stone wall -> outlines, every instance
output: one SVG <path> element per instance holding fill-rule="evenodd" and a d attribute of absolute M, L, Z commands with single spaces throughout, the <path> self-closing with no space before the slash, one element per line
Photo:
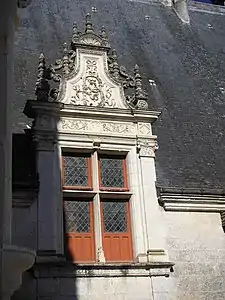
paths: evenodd
<path fill-rule="evenodd" d="M 151 279 L 148 277 L 131 277 L 109 278 L 42 278 L 37 281 L 31 278 L 29 274 L 24 275 L 23 288 L 16 292 L 12 300 L 20 300 L 24 299 L 35 300 L 49 300 L 53 299 L 62 300 L 97 300 L 101 299 L 108 300 L 152 300 Z M 153 298 L 158 299 L 162 298 Z"/>
<path fill-rule="evenodd" d="M 191 300 L 217 300 L 224 299 L 225 285 L 225 235 L 222 229 L 220 215 L 219 213 L 185 212 L 164 212 L 167 232 L 167 240 L 170 259 L 175 263 L 173 276 L 176 289 L 170 292 L 174 295 L 174 299 Z"/>
<path fill-rule="evenodd" d="M 88 299 L 95 300 L 99 299 L 148 300 L 202 300 L 213 299 L 217 300 L 224 299 L 225 285 L 225 234 L 222 229 L 220 215 L 219 213 L 187 212 L 165 212 L 163 209 L 164 223 L 166 231 L 168 249 L 170 261 L 175 262 L 174 271 L 169 278 L 161 276 L 157 277 L 142 276 L 96 277 L 82 277 L 71 276 L 71 272 L 63 267 L 64 270 L 59 272 L 55 275 L 51 271 L 49 277 L 47 274 L 38 277 L 32 272 L 25 274 L 22 287 L 14 296 L 13 300 L 27 299 L 32 300 L 48 300 L 52 299 L 63 300 L 84 300 Z M 13 220 L 12 237 L 14 242 L 20 245 L 36 248 L 35 204 L 34 203 L 28 208 L 14 207 L 13 212 Z"/>
<path fill-rule="evenodd" d="M 50 296 L 53 300 L 57 295 L 60 300 L 74 299 L 85 300 L 91 299 L 92 300 L 104 299 L 111 300 L 115 299 L 122 300 L 139 300 L 152 299 L 151 292 L 151 282 L 149 278 L 121 277 L 123 278 L 80 278 L 75 281 L 74 279 L 70 278 L 63 278 L 48 280 L 43 279 L 39 280 L 38 287 L 39 298 L 37 299 L 44 300 Z"/>
<path fill-rule="evenodd" d="M 37 249 L 37 209 L 36 211 L 37 202 L 35 202 L 29 207 L 14 207 L 12 211 L 12 243 L 18 245 L 22 247 L 27 247 L 31 249 Z"/>

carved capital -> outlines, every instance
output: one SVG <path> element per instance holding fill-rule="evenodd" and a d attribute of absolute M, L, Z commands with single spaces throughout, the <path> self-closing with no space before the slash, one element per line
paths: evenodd
<path fill-rule="evenodd" d="M 138 140 L 137 146 L 137 150 L 139 154 L 139 157 L 155 157 L 155 152 L 158 148 L 158 145 L 156 141 L 148 140 L 140 139 L 142 140 Z"/>

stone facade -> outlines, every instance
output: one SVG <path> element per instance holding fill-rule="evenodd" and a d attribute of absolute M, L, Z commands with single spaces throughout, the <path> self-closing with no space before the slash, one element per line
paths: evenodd
<path fill-rule="evenodd" d="M 116 52 L 110 52 L 110 47 L 104 27 L 99 35 L 94 34 L 89 14 L 86 19 L 85 33 L 81 34 L 74 24 L 71 48 L 64 44 L 64 56 L 54 65 L 47 68 L 44 55 L 40 55 L 36 88 L 37 100 L 28 100 L 24 113 L 33 120 L 31 132 L 36 148 L 37 169 L 39 189 L 37 195 L 26 195 L 27 201 L 21 201 L 15 194 L 13 218 L 13 240 L 24 245 L 34 247 L 39 251 L 35 266 L 25 274 L 22 288 L 14 295 L 13 300 L 27 299 L 44 300 L 57 299 L 64 300 L 109 299 L 134 300 L 221 299 L 224 290 L 223 275 L 224 244 L 225 240 L 219 213 L 224 210 L 224 196 L 202 194 L 197 196 L 182 192 L 175 195 L 157 195 L 156 190 L 155 153 L 158 148 L 157 139 L 152 130 L 152 123 L 157 120 L 160 112 L 148 110 L 146 93 L 143 88 L 139 68 L 135 65 L 134 74 L 130 75 L 118 64 Z M 101 223 L 95 222 L 96 254 L 96 264 L 74 264 L 66 260 L 64 249 L 63 218 L 61 172 L 61 154 L 64 149 L 68 150 L 89 151 L 92 161 L 96 160 L 98 153 L 123 153 L 127 155 L 128 178 L 130 191 L 122 195 L 131 202 L 131 219 L 134 259 L 133 263 L 106 263 L 102 246 Z M 99 192 L 94 189 L 89 193 L 98 208 L 99 202 Z M 58 84 L 57 88 L 51 89 L 52 80 Z M 97 173 L 93 170 L 93 178 L 96 179 Z M 127 93 L 129 87 L 134 94 Z"/>
<path fill-rule="evenodd" d="M 26 115 L 34 120 L 30 131 L 35 145 L 38 180 L 38 194 L 22 206 L 22 202 L 14 197 L 14 239 L 36 247 L 38 253 L 37 262 L 32 272 L 37 285 L 38 299 L 57 297 L 64 300 L 75 295 L 80 299 L 115 299 L 152 299 L 152 277 L 168 277 L 173 263 L 169 261 L 163 222 L 158 203 L 155 185 L 156 180 L 154 159 L 157 148 L 156 136 L 152 132 L 152 123 L 158 118 L 159 112 L 148 110 L 147 95 L 142 86 L 142 80 L 138 66 L 134 67 L 134 75 L 128 75 L 123 67 L 119 67 L 115 51 L 109 54 L 110 47 L 103 28 L 99 36 L 94 33 L 89 15 L 87 15 L 84 35 L 78 32 L 74 24 L 71 49 L 65 46 L 63 59 L 54 66 L 47 67 L 44 56 L 40 55 L 36 88 L 37 100 L 28 100 L 24 111 Z M 129 192 L 98 191 L 96 183 L 98 176 L 98 170 L 92 167 L 93 189 L 88 193 L 93 200 L 95 219 L 95 264 L 72 264 L 67 261 L 64 250 L 65 238 L 63 230 L 63 195 L 76 196 L 83 195 L 81 191 L 62 190 L 61 177 L 61 157 L 64 149 L 90 153 L 93 166 L 98 162 L 98 154 L 104 153 L 126 155 L 127 174 L 129 186 Z M 132 262 L 107 263 L 105 259 L 101 224 L 99 219 L 100 199 L 105 197 L 129 199 L 132 232 L 133 256 Z M 50 89 L 50 79 L 60 84 L 58 89 Z M 125 94 L 128 88 L 135 92 L 131 95 Z M 62 74 L 56 74 L 57 69 L 62 69 Z M 152 228 L 152 220 L 156 226 Z M 135 286 L 141 287 L 140 291 Z"/>
<path fill-rule="evenodd" d="M 176 299 L 224 299 L 225 282 L 224 279 L 224 260 L 225 250 L 224 252 L 225 238 L 221 224 L 220 213 L 190 212 L 166 212 L 164 215 L 167 231 L 167 240 L 170 257 L 176 262 L 174 269 L 173 277 L 175 281 L 175 289 L 172 293 L 176 292 Z"/>

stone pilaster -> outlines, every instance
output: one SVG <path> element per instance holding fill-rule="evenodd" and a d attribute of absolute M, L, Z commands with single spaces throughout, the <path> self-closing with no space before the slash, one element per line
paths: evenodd
<path fill-rule="evenodd" d="M 36 116 L 32 130 L 33 138 L 35 143 L 37 167 L 39 185 L 38 200 L 38 212 L 37 210 L 38 218 L 38 251 L 40 255 L 49 256 L 55 255 L 61 252 L 58 241 L 59 237 L 58 230 L 59 227 L 63 228 L 62 219 L 58 214 L 61 197 L 61 183 L 60 176 L 61 172 L 60 167 L 60 158 L 57 143 L 56 118 L 52 115 L 42 115 L 44 114 Z M 60 226 L 57 225 L 60 219 Z"/>
<path fill-rule="evenodd" d="M 12 87 L 13 57 L 14 34 L 17 9 L 17 0 L 10 0 L 8 1 L 3 1 L 0 5 L 0 88 L 1 92 L 0 99 L 0 180 L 0 299 L 8 300 L 15 290 L 19 288 L 22 278 L 22 273 L 33 264 L 35 253 L 26 250 L 16 246 L 11 245 L 11 226 L 12 204 L 12 181 L 11 177 L 12 163 L 12 123 L 11 119 L 12 113 L 13 85 Z"/>
<path fill-rule="evenodd" d="M 168 259 L 165 250 L 165 234 L 163 226 L 163 221 L 160 209 L 158 202 L 155 184 L 156 180 L 155 163 L 155 152 L 158 147 L 156 141 L 151 139 L 138 139 L 139 165 L 140 170 L 139 174 L 140 178 L 139 177 L 142 193 L 143 209 L 144 215 L 143 215 L 147 248 L 146 250 L 149 261 L 164 261 Z"/>

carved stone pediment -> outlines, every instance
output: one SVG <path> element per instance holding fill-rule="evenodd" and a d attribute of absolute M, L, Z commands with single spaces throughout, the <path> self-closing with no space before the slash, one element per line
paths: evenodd
<path fill-rule="evenodd" d="M 79 32 L 76 24 L 74 24 L 72 38 L 70 48 L 64 43 L 64 54 L 62 58 L 56 61 L 54 65 L 50 65 L 50 67 L 46 67 L 43 54 L 39 57 L 38 78 L 36 85 L 36 90 L 37 100 L 42 101 L 50 101 L 50 98 L 55 101 L 70 105 L 79 106 L 84 106 L 127 109 L 127 108 L 138 109 L 148 109 L 147 99 L 147 95 L 142 86 L 142 80 L 137 64 L 132 75 L 128 74 L 125 68 L 119 65 L 117 59 L 116 51 L 114 49 L 110 54 L 110 45 L 104 27 L 101 30 L 100 34 L 95 34 L 90 19 L 90 15 L 87 15 L 84 33 Z M 59 83 L 59 88 L 51 89 L 49 82 L 51 80 Z M 129 95 L 126 91 L 130 88 Z"/>
<path fill-rule="evenodd" d="M 107 65 L 107 57 L 105 53 L 87 50 L 79 50 L 78 48 L 77 54 L 78 60 L 77 70 L 77 74 L 73 77 L 65 81 L 64 90 L 65 91 L 61 101 L 66 104 L 91 106 L 96 107 L 121 108 L 128 108 L 122 87 L 122 86 L 111 79 L 108 74 Z"/>

